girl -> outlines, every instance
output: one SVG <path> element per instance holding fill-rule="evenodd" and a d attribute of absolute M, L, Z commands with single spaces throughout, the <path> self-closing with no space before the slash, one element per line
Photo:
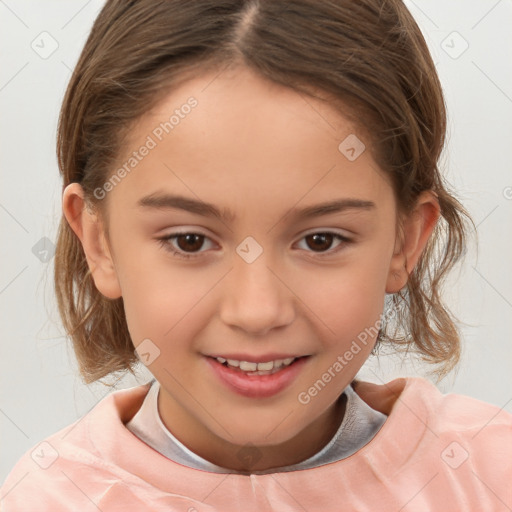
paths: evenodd
<path fill-rule="evenodd" d="M 254 0 L 140 1 L 109 0 L 98 16 L 69 84 L 61 113 L 58 134 L 59 165 L 63 178 L 63 214 L 55 262 L 56 293 L 63 322 L 72 339 L 86 383 L 144 362 L 155 378 L 145 385 L 112 393 L 81 419 L 37 445 L 19 461 L 2 487 L 2 510 L 282 511 L 287 510 L 511 510 L 512 416 L 498 408 L 467 397 L 443 394 L 423 378 L 400 379 L 377 385 L 354 380 L 367 357 L 383 343 L 420 353 L 442 377 L 458 363 L 459 339 L 453 318 L 439 299 L 443 279 L 464 252 L 469 216 L 448 190 L 437 168 L 445 137 L 446 115 L 439 79 L 420 30 L 400 0 Z"/>

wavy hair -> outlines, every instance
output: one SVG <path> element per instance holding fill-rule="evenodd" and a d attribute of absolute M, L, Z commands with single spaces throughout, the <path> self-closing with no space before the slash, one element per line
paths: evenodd
<path fill-rule="evenodd" d="M 313 97 L 330 98 L 334 107 L 355 123 L 370 141 L 372 154 L 379 167 L 391 177 L 399 212 L 409 212 L 420 192 L 431 189 L 438 195 L 442 215 L 405 288 L 390 298 L 396 315 L 379 332 L 378 343 L 391 343 L 399 349 L 414 350 L 430 363 L 436 364 L 439 376 L 448 373 L 460 358 L 460 340 L 455 318 L 443 304 L 441 294 L 443 280 L 465 251 L 470 216 L 449 189 L 437 166 L 445 141 L 447 115 L 442 89 L 431 55 L 418 25 L 401 0 L 193 0 L 108 0 L 96 19 L 71 78 L 61 107 L 57 137 L 57 156 L 64 187 L 73 182 L 82 184 L 87 204 L 106 215 L 104 204 L 96 198 L 93 191 L 106 182 L 135 122 L 184 80 L 201 72 L 237 65 L 245 65 L 269 80 Z M 132 370 L 137 360 L 128 330 L 122 299 L 107 299 L 96 288 L 80 241 L 62 216 L 56 246 L 54 283 L 60 316 L 72 341 L 84 381 L 90 383 L 116 371 Z"/>

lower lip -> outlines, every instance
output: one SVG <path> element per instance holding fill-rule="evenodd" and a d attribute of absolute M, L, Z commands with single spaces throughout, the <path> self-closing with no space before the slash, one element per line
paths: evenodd
<path fill-rule="evenodd" d="M 297 359 L 292 364 L 273 374 L 265 375 L 248 375 L 241 371 L 230 368 L 220 363 L 215 358 L 207 357 L 207 362 L 221 381 L 232 391 L 241 395 L 252 398 L 261 398 L 270 397 L 282 391 L 291 384 L 306 363 L 310 356 Z"/>

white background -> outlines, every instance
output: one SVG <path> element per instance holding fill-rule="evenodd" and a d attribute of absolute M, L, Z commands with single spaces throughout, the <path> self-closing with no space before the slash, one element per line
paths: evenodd
<path fill-rule="evenodd" d="M 61 210 L 61 186 L 55 154 L 55 136 L 59 109 L 70 74 L 103 1 L 0 0 L 0 142 L 1 170 L 0 207 L 1 239 L 0 303 L 1 317 L 0 404 L 1 451 L 0 482 L 24 451 L 89 411 L 110 389 L 101 384 L 86 386 L 80 381 L 71 347 L 62 332 L 53 296 L 52 261 L 42 262 L 31 250 L 44 236 L 54 243 Z M 512 412 L 512 346 L 509 326 L 512 315 L 512 244 L 510 235 L 512 216 L 512 12 L 512 0 L 417 0 L 406 2 L 424 32 L 434 58 L 444 88 L 449 116 L 448 141 L 443 160 L 443 170 L 478 225 L 479 254 L 472 243 L 464 266 L 454 274 L 447 289 L 448 304 L 463 322 L 464 354 L 460 370 L 438 384 L 443 391 L 461 393 L 496 404 Z M 425 375 L 424 368 L 414 365 L 399 366 L 397 358 L 370 359 L 360 376 L 376 382 L 389 380 L 400 375 Z M 44 60 L 30 46 L 45 30 L 58 42 L 57 50 Z M 117 388 L 138 384 L 133 378 L 124 378 Z M 145 382 L 150 375 L 143 368 L 138 382 Z M 464 39 L 470 47 L 457 58 L 452 58 L 463 49 Z"/>

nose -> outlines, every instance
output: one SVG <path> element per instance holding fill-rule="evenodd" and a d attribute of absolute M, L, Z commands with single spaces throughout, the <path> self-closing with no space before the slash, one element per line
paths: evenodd
<path fill-rule="evenodd" d="M 261 336 L 276 328 L 284 327 L 292 323 L 295 317 L 295 297 L 293 293 L 286 285 L 285 279 L 275 270 L 269 266 L 264 252 L 256 261 L 249 263 L 236 256 L 233 269 L 227 278 L 220 308 L 221 320 L 228 326 L 242 330 L 249 334 Z"/>

